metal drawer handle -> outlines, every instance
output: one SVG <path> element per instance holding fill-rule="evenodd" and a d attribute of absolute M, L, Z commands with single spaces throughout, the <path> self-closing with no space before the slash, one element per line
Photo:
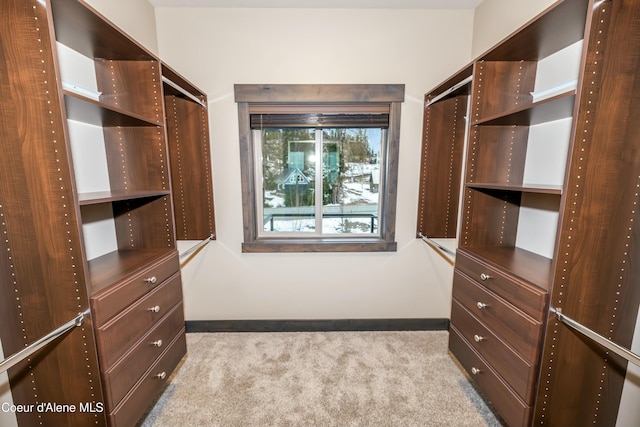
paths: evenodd
<path fill-rule="evenodd" d="M 481 370 L 475 367 L 473 367 L 471 368 L 471 372 L 473 375 L 477 375 L 482 372 Z"/>
<path fill-rule="evenodd" d="M 478 335 L 474 335 L 474 341 L 480 343 L 478 342 L 484 341 L 484 337 Z"/>
<path fill-rule="evenodd" d="M 484 309 L 488 307 L 487 304 L 481 302 L 477 302 L 477 305 L 476 303 L 477 308 L 481 310 Z"/>
<path fill-rule="evenodd" d="M 156 313 L 158 313 L 160 310 L 160 306 L 156 305 L 156 306 L 149 308 L 149 311 Z"/>
<path fill-rule="evenodd" d="M 162 380 L 164 380 L 166 377 L 166 372 L 162 371 L 164 372 L 162 372 L 158 374 L 156 374 L 156 378 Z"/>
<path fill-rule="evenodd" d="M 157 280 L 156 276 L 154 276 L 144 279 L 144 281 L 149 283 L 154 284 L 158 281 Z"/>
<path fill-rule="evenodd" d="M 152 345 L 157 347 L 161 347 L 163 343 L 164 342 L 160 339 L 161 340 L 154 341 L 152 344 Z"/>
<path fill-rule="evenodd" d="M 482 281 L 485 281 L 491 278 L 491 276 L 487 274 L 483 273 L 481 273 L 480 277 Z"/>

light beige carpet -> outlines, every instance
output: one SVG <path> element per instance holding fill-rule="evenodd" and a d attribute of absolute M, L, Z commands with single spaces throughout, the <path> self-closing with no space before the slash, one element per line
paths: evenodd
<path fill-rule="evenodd" d="M 463 427 L 502 426 L 476 393 L 459 367 L 447 353 L 448 331 L 405 331 L 399 332 L 322 332 L 298 333 L 187 333 L 188 356 L 143 422 L 143 427 L 252 426 L 403 426 Z"/>

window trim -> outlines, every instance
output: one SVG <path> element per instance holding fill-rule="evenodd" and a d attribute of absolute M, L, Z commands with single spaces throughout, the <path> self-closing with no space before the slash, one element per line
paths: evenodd
<path fill-rule="evenodd" d="M 386 252 L 398 250 L 395 238 L 399 145 L 401 104 L 404 100 L 404 84 L 398 84 L 331 84 L 327 85 L 305 84 L 285 84 L 271 85 L 237 84 L 234 87 L 235 100 L 238 105 L 238 111 L 244 239 L 241 252 Z M 338 106 L 342 104 L 359 104 L 364 105 L 389 104 L 389 122 L 385 172 L 384 175 L 386 191 L 380 196 L 381 214 L 378 226 L 380 232 L 379 236 L 329 237 L 259 237 L 257 228 L 256 187 L 254 170 L 256 166 L 252 130 L 250 124 L 250 113 L 263 104 L 276 104 L 305 106 L 310 105 Z"/>

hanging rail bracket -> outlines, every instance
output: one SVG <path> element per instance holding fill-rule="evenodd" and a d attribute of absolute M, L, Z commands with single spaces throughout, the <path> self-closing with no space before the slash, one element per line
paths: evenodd
<path fill-rule="evenodd" d="M 82 326 L 85 316 L 89 315 L 89 308 L 83 312 L 79 313 L 76 317 L 66 323 L 28 346 L 0 362 L 0 373 L 4 372 L 23 361 L 42 348 L 74 328 Z"/>
<path fill-rule="evenodd" d="M 215 240 L 215 236 L 216 235 L 212 234 L 211 235 L 202 240 L 184 252 L 179 255 L 180 258 L 183 259 L 199 249 L 203 246 L 207 244 L 211 241 Z"/>
<path fill-rule="evenodd" d="M 592 330 L 578 322 L 563 314 L 561 308 L 557 308 L 551 307 L 550 311 L 555 314 L 559 322 L 568 326 L 574 330 L 591 339 L 603 347 L 632 363 L 640 367 L 640 356 L 621 346 Z"/>
<path fill-rule="evenodd" d="M 430 238 L 425 236 L 420 232 L 418 235 L 422 240 L 443 255 L 447 257 L 452 263 L 455 262 L 456 254 L 454 251 L 443 246 Z"/>

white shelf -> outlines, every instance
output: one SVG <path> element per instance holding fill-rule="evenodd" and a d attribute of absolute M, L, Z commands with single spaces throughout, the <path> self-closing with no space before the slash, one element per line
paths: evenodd
<path fill-rule="evenodd" d="M 577 80 L 572 80 L 557 85 L 553 87 L 544 90 L 533 92 L 531 92 L 532 97 L 534 103 L 539 102 L 552 97 L 558 95 L 576 90 L 577 86 Z"/>

